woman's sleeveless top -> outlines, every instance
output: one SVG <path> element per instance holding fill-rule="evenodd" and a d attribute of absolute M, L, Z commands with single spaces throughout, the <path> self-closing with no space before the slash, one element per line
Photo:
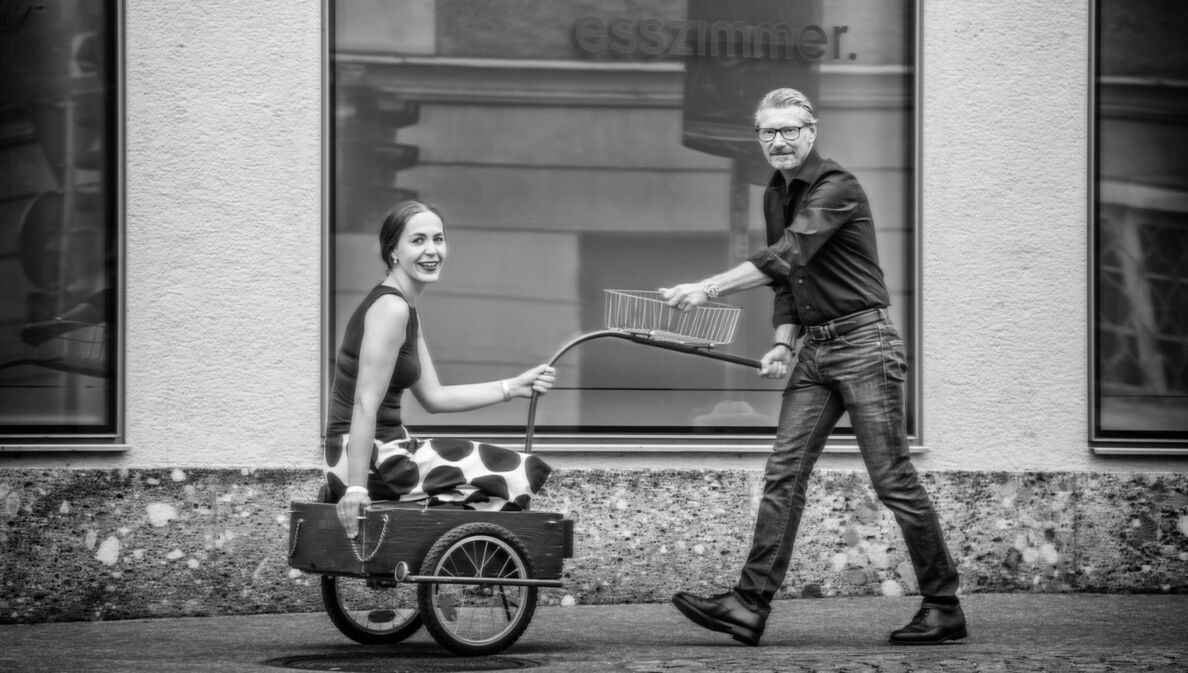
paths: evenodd
<path fill-rule="evenodd" d="M 397 289 L 382 284 L 374 287 L 352 315 L 348 322 L 336 360 L 330 399 L 330 405 L 326 438 L 337 437 L 349 432 L 355 394 L 365 317 L 368 310 L 378 298 L 387 294 L 393 294 L 408 302 Z M 403 391 L 415 384 L 421 373 L 417 344 L 419 325 L 416 310 L 410 305 L 405 340 L 399 352 L 393 374 L 377 414 L 375 438 L 382 442 L 404 437 L 401 414 L 401 399 Z"/>

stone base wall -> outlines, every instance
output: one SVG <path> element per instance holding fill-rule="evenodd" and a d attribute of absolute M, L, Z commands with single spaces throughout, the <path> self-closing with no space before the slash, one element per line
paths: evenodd
<path fill-rule="evenodd" d="M 287 567 L 288 502 L 314 499 L 321 476 L 314 470 L 0 470 L 0 623 L 322 610 L 317 578 Z M 921 475 L 939 510 L 950 547 L 962 570 L 963 592 L 1188 592 L 1188 476 L 1175 474 L 937 472 Z M 575 520 L 575 556 L 566 562 L 565 588 L 541 591 L 542 604 L 659 602 L 679 590 L 714 592 L 730 587 L 745 557 L 763 477 L 758 471 L 572 469 L 556 471 L 533 508 L 565 513 Z M 863 472 L 818 471 L 810 486 L 808 504 L 783 597 L 915 594 L 917 589 L 898 529 L 889 511 L 878 503 Z"/>

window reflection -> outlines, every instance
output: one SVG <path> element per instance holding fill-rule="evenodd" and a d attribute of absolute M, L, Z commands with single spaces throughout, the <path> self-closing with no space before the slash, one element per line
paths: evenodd
<path fill-rule="evenodd" d="M 1153 438 L 1188 440 L 1188 186 L 1188 59 L 1181 47 L 1178 28 L 1188 19 L 1188 11 L 1181 4 L 1146 0 L 1140 1 L 1100 0 L 1097 7 L 1096 268 L 1095 293 L 1096 397 L 1095 420 L 1098 439 Z"/>
<path fill-rule="evenodd" d="M 382 276 L 374 235 L 385 211 L 396 201 L 413 196 L 439 204 L 446 217 L 451 252 L 442 281 L 427 292 L 420 313 L 443 381 L 492 380 L 544 360 L 574 336 L 603 328 L 604 289 L 650 289 L 736 264 L 763 244 L 762 188 L 771 176 L 754 135 L 753 108 L 763 93 L 777 86 L 795 86 L 814 95 L 824 123 L 818 150 L 854 171 L 870 195 L 896 321 L 910 343 L 914 321 L 914 2 L 875 0 L 656 0 L 613 2 L 539 0 L 520 3 L 514 17 L 486 2 L 382 3 L 332 2 L 333 130 L 334 351 L 353 306 Z M 559 362 L 559 382 L 536 418 L 545 431 L 771 432 L 778 410 L 780 385 L 739 367 L 618 342 L 594 342 L 570 352 Z M 771 292 L 754 290 L 726 298 L 744 309 L 733 344 L 720 349 L 756 358 L 771 345 Z M 424 414 L 407 395 L 409 424 L 422 428 L 522 430 L 523 408 L 503 404 L 455 416 Z"/>
<path fill-rule="evenodd" d="M 116 430 L 114 341 L 116 306 L 115 130 L 115 3 L 80 0 L 49 3 L 4 2 L 0 31 L 0 79 L 3 83 L 0 101 L 0 288 L 0 435 L 42 435 L 113 434 Z"/>

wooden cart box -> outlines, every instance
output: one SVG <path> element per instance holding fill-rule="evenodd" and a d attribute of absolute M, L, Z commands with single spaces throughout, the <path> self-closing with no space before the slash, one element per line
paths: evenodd
<path fill-rule="evenodd" d="M 487 522 L 501 526 L 517 536 L 526 547 L 536 568 L 536 578 L 556 579 L 561 577 L 564 558 L 572 558 L 573 521 L 558 513 L 530 512 L 484 512 L 454 508 L 424 508 L 414 503 L 381 502 L 368 507 L 359 537 L 351 541 L 344 535 L 333 504 L 306 502 L 293 502 L 290 509 L 289 566 L 312 573 L 382 576 L 391 577 L 398 563 L 405 562 L 413 573 L 419 573 L 422 561 L 435 541 L 449 530 L 466 523 Z"/>

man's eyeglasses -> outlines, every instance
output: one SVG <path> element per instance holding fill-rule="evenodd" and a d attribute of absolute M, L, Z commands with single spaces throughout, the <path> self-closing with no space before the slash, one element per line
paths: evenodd
<path fill-rule="evenodd" d="M 769 142 L 775 139 L 777 132 L 785 141 L 793 141 L 798 140 L 802 126 L 796 127 L 784 127 L 779 129 L 771 128 L 757 128 L 755 129 L 759 139 L 764 142 Z"/>

